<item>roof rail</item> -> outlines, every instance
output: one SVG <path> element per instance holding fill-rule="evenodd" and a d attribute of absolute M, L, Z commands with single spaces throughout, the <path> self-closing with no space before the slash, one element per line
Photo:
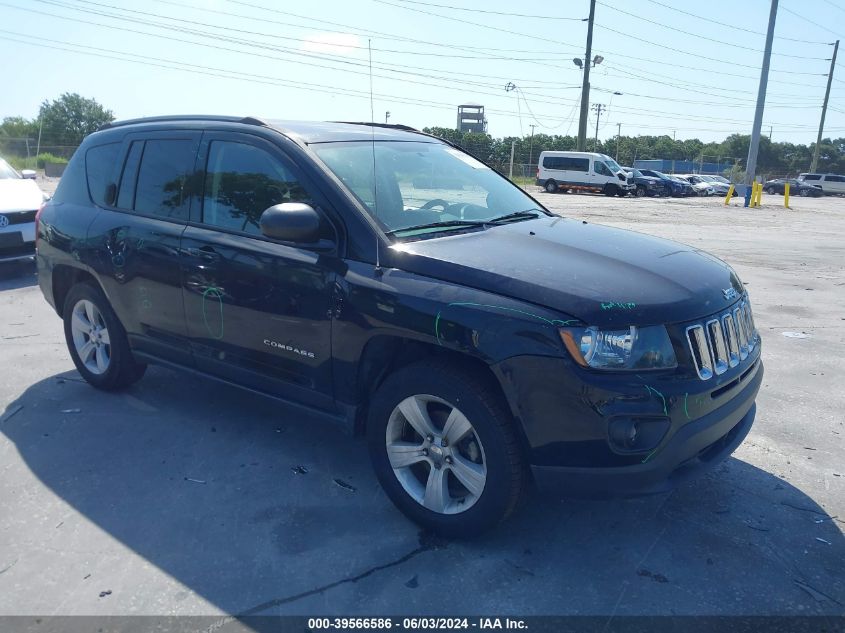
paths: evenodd
<path fill-rule="evenodd" d="M 338 123 L 356 125 L 363 125 L 367 126 L 400 130 L 414 132 L 421 132 L 417 129 L 403 124 L 392 124 L 373 122 L 338 121 L 332 121 L 332 123 Z"/>
<path fill-rule="evenodd" d="M 265 122 L 259 119 L 252 117 L 245 117 L 214 115 L 168 115 L 160 116 L 146 117 L 116 121 L 101 126 L 97 131 L 128 125 L 143 123 L 150 123 L 180 121 L 211 121 L 240 123 L 249 125 L 266 126 Z"/>

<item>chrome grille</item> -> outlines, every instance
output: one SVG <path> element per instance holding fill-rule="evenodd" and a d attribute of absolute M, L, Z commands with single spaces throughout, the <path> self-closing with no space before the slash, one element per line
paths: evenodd
<path fill-rule="evenodd" d="M 700 379 L 705 380 L 724 373 L 730 368 L 736 367 L 742 361 L 746 359 L 759 341 L 759 336 L 755 326 L 749 301 L 746 296 L 730 310 L 706 320 L 703 324 L 694 324 L 686 327 L 686 335 L 695 368 Z"/>

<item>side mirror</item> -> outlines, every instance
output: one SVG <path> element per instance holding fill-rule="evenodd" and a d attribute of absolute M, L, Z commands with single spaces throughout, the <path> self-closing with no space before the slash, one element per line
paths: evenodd
<path fill-rule="evenodd" d="M 284 241 L 304 243 L 313 243 L 319 241 L 320 217 L 316 210 L 306 203 L 282 203 L 268 208 L 261 215 L 259 223 L 262 234 L 268 237 Z"/>
<path fill-rule="evenodd" d="M 23 169 L 21 173 L 22 178 L 35 180 L 36 178 L 36 171 L 27 169 Z"/>

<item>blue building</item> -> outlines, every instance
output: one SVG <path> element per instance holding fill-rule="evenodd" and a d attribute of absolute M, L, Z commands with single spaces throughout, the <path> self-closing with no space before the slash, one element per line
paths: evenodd
<path fill-rule="evenodd" d="M 703 162 L 684 160 L 660 159 L 653 160 L 634 160 L 633 167 L 639 169 L 650 169 L 667 173 L 679 173 L 683 174 L 694 173 L 721 175 L 733 167 L 734 163 L 724 162 Z"/>

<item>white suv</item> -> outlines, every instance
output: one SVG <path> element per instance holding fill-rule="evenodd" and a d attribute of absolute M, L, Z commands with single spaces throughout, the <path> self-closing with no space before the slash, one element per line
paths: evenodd
<path fill-rule="evenodd" d="M 845 176 L 841 175 L 812 173 L 804 173 L 799 175 L 798 181 L 822 189 L 825 195 L 845 195 Z"/>

